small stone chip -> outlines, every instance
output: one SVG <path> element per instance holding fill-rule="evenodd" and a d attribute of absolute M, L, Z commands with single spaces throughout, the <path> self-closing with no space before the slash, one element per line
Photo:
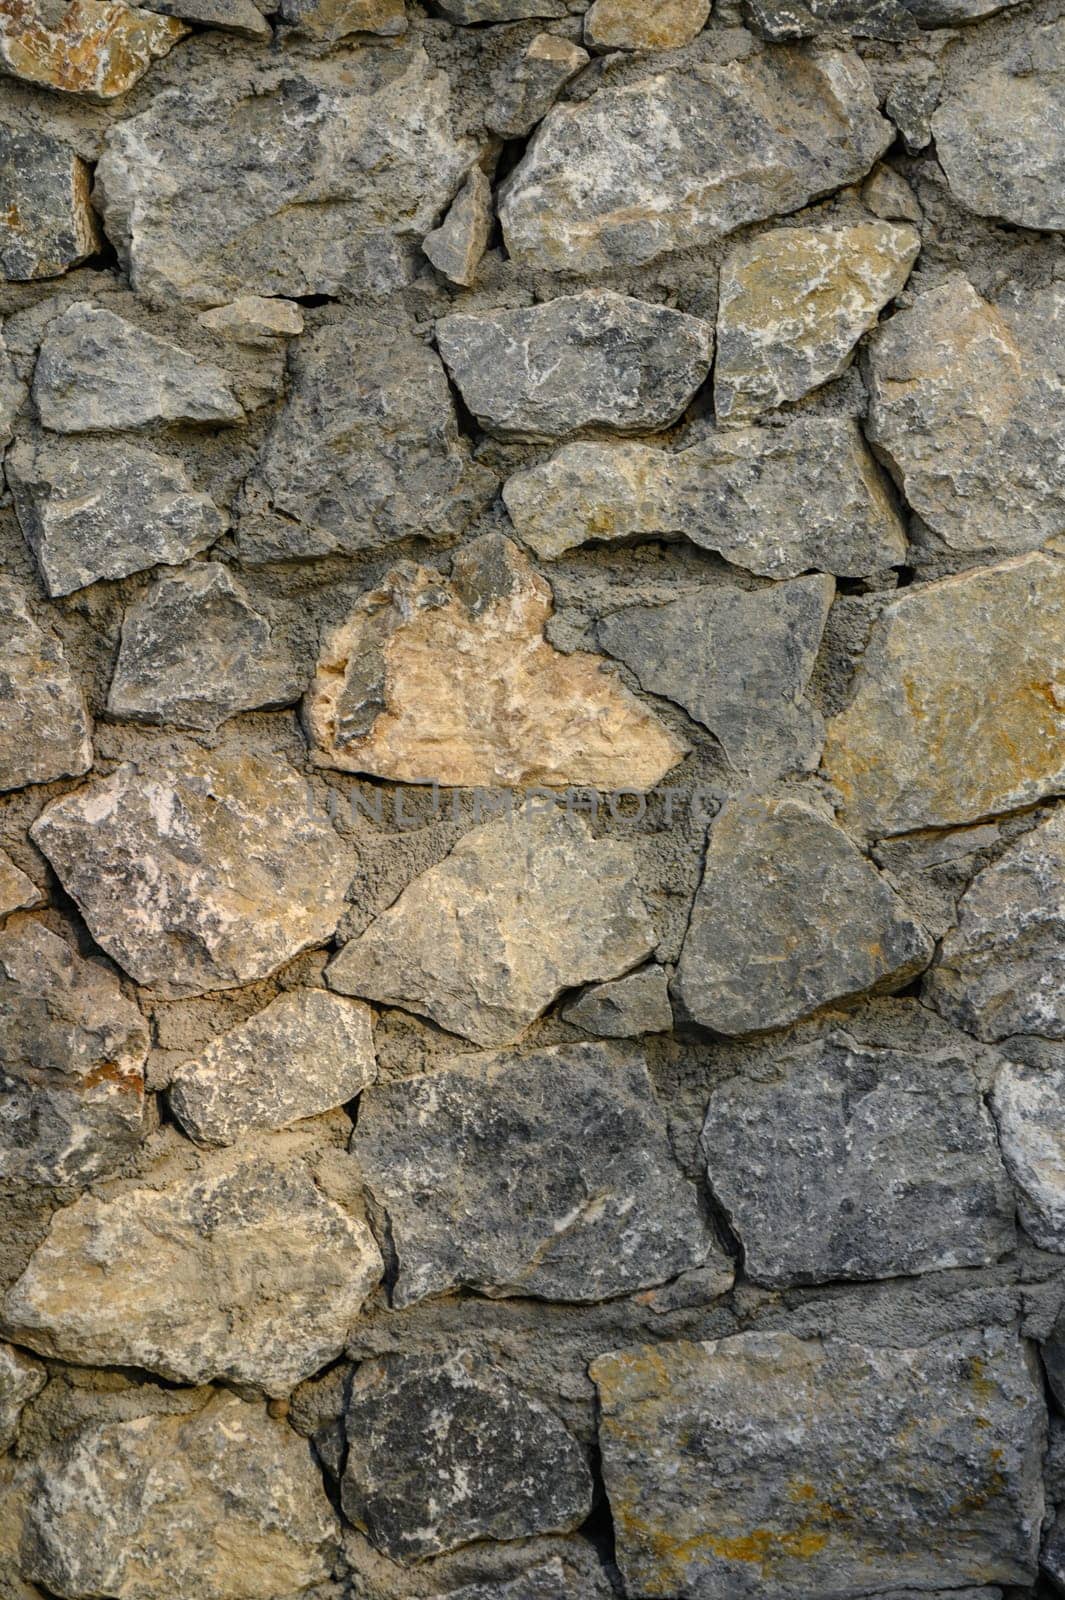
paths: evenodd
<path fill-rule="evenodd" d="M 668 1032 L 674 1024 L 669 995 L 667 974 L 661 966 L 651 964 L 621 978 L 588 987 L 573 1003 L 563 1009 L 563 1018 L 578 1029 L 602 1038 L 631 1038 L 653 1033 Z"/>
<path fill-rule="evenodd" d="M 433 265 L 454 284 L 466 287 L 473 283 L 491 231 L 493 217 L 490 181 L 482 169 L 475 167 L 452 203 L 441 225 L 429 233 L 423 243 L 424 252 Z"/>

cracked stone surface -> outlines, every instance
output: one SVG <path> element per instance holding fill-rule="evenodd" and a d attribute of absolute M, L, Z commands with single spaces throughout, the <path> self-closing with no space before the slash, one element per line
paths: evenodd
<path fill-rule="evenodd" d="M 7 0 L 0 18 L 0 73 L 36 86 L 105 103 L 127 92 L 156 61 L 167 54 L 189 31 L 182 21 L 115 0 L 71 0 L 50 15 L 48 7 L 32 0 Z"/>
<path fill-rule="evenodd" d="M 59 277 L 97 252 L 101 243 L 100 229 L 90 202 L 91 174 L 88 164 L 66 143 L 46 132 L 0 126 L 0 278 L 20 282 Z"/>
<path fill-rule="evenodd" d="M 24 591 L 0 575 L 0 609 L 5 645 L 0 675 L 0 792 L 88 772 L 93 760 L 91 726 L 81 690 L 74 680 L 59 638 L 38 626 L 31 614 Z"/>

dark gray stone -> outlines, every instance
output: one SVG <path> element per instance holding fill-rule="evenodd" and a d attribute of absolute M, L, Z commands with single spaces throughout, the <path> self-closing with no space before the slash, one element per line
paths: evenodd
<path fill-rule="evenodd" d="M 487 127 L 508 138 L 523 137 L 540 121 L 554 103 L 562 89 L 590 59 L 587 51 L 568 40 L 549 33 L 541 33 L 529 42 L 519 57 L 508 61 L 492 82 L 496 97 L 486 116 Z"/>
<path fill-rule="evenodd" d="M 259 8 L 250 0 L 139 0 L 140 8 L 197 23 L 206 27 L 248 38 L 266 40 L 271 38 L 272 30 Z"/>
<path fill-rule="evenodd" d="M 18 282 L 58 277 L 98 251 L 101 241 L 98 224 L 90 203 L 91 173 L 89 166 L 68 145 L 45 133 L 0 126 L 0 277 Z"/>
<path fill-rule="evenodd" d="M 565 16 L 568 8 L 564 0 L 439 0 L 441 11 L 452 21 L 462 25 L 507 22 L 530 18 L 556 18 Z"/>
<path fill-rule="evenodd" d="M 61 643 L 51 632 L 44 632 L 34 621 L 22 590 L 0 575 L 0 637 L 4 638 L 0 665 L 0 792 L 65 776 L 80 776 L 90 769 L 93 759 L 91 728 L 82 693 L 72 677 Z"/>
<path fill-rule="evenodd" d="M 1040 1249 L 1065 1256 L 1065 1056 L 1054 1065 L 1029 1065 L 1019 1061 L 1005 1061 L 995 1080 L 991 1104 L 997 1126 L 1003 1157 L 1017 1193 L 1018 1212 L 1025 1231 Z"/>
<path fill-rule="evenodd" d="M 917 37 L 919 29 L 904 0 L 745 0 L 744 14 L 750 28 L 758 36 L 774 43 L 809 38 L 828 30 L 848 33 L 854 36 L 900 42 Z"/>
<path fill-rule="evenodd" d="M 623 977 L 590 987 L 563 1011 L 564 1020 L 585 1032 L 606 1038 L 628 1038 L 650 1033 L 668 1032 L 673 1024 L 666 971 L 658 965 L 649 965 Z"/>

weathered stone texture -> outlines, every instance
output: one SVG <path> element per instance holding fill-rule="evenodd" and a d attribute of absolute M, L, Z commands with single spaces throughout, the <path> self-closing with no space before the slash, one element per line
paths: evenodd
<path fill-rule="evenodd" d="M 44 1387 L 47 1377 L 45 1369 L 36 1362 L 8 1345 L 0 1343 L 0 1452 L 6 1451 L 15 1439 L 21 1413 L 26 1404 Z"/>
<path fill-rule="evenodd" d="M 1003 1157 L 1016 1189 L 1019 1217 L 1026 1231 L 1039 1248 L 1065 1255 L 1065 1065 L 1037 1067 L 1006 1060 L 995 1081 L 992 1108 L 998 1128 Z"/>
<path fill-rule="evenodd" d="M 591 986 L 563 1011 L 565 1020 L 587 1033 L 606 1038 L 631 1038 L 650 1033 L 667 1032 L 672 1028 L 673 1018 L 669 997 L 667 974 L 661 966 L 650 965 L 618 979 Z"/>
<path fill-rule="evenodd" d="M 440 226 L 429 233 L 423 243 L 424 252 L 433 265 L 453 283 L 460 286 L 470 286 L 474 281 L 478 266 L 487 244 L 493 221 L 491 186 L 489 179 L 480 167 L 474 167 L 452 204 Z"/>
<path fill-rule="evenodd" d="M 32 908 L 42 902 L 43 896 L 32 880 L 16 866 L 6 851 L 0 850 L 0 920 L 18 910 Z"/>
<path fill-rule="evenodd" d="M 554 103 L 564 86 L 590 59 L 587 52 L 569 41 L 548 33 L 541 33 L 531 40 L 517 61 L 506 63 L 494 80 L 496 98 L 487 115 L 487 124 L 493 131 L 508 137 L 520 137 L 528 134 Z"/>
<path fill-rule="evenodd" d="M 282 19 L 296 34 L 333 45 L 362 33 L 395 37 L 406 32 L 407 24 L 404 0 L 281 0 L 280 13 Z"/>
<path fill-rule="evenodd" d="M 70 0 L 62 6 L 49 8 L 38 0 L 6 0 L 0 15 L 0 73 L 46 89 L 84 96 L 95 101 L 110 101 L 128 91 L 156 60 L 162 57 L 190 31 L 180 21 L 116 0 Z"/>
<path fill-rule="evenodd" d="M 646 51 L 667 50 L 682 47 L 696 37 L 706 22 L 710 12 L 710 0 L 663 0 L 649 7 L 634 0 L 595 0 L 585 15 L 584 36 L 587 43 L 599 50 L 625 49 Z"/>
<path fill-rule="evenodd" d="M 91 728 L 82 693 L 73 678 L 60 640 L 37 625 L 29 610 L 24 593 L 5 577 L 0 576 L 0 616 L 4 645 L 0 668 L 0 792 L 87 772 L 93 762 Z"/>
<path fill-rule="evenodd" d="M 56 278 L 94 254 L 101 245 L 100 229 L 90 203 L 91 176 L 88 164 L 61 140 L 46 133 L 3 126 L 0 130 L 0 276 L 13 281 Z"/>
<path fill-rule="evenodd" d="M 201 24 L 206 27 L 256 40 L 270 39 L 271 29 L 262 12 L 251 0 L 144 0 L 143 9 Z"/>

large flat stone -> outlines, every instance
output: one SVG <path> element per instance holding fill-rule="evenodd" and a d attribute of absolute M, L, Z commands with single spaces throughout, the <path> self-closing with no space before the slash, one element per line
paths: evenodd
<path fill-rule="evenodd" d="M 695 901 L 676 976 L 676 992 L 692 1020 L 725 1035 L 738 1035 L 783 1026 L 840 997 L 901 986 L 930 962 L 934 943 L 889 883 L 841 829 L 800 801 L 747 796 L 727 802 L 712 825 L 702 880 Z"/>
<path fill-rule="evenodd" d="M 88 1195 L 54 1214 L 48 1233 L 0 1307 L 0 1323 L 19 1344 L 62 1360 L 95 1366 L 137 1366 L 184 1384 L 223 1379 L 280 1396 L 341 1354 L 350 1326 L 383 1272 L 380 1255 L 367 1224 L 330 1199 L 314 1181 L 314 1147 L 303 1134 L 275 1134 L 200 1156 L 195 1171 L 152 1170 L 146 1182 L 103 1199 Z"/>
<path fill-rule="evenodd" d="M 149 1416 L 85 1427 L 46 1452 L 28 1468 L 33 1498 L 23 1540 L 28 1574 L 56 1594 L 69 1597 L 107 1594 L 117 1600 L 274 1600 L 293 1596 L 329 1576 L 339 1531 L 309 1445 L 282 1422 L 270 1419 L 262 1406 L 221 1393 L 205 1407 L 185 1415 Z"/>
<path fill-rule="evenodd" d="M 0 1453 L 7 1451 L 15 1440 L 20 1416 L 26 1404 L 40 1392 L 47 1380 L 46 1370 L 39 1364 L 7 1344 L 0 1343 Z"/>
<path fill-rule="evenodd" d="M 181 462 L 128 443 L 117 451 L 111 441 L 94 439 L 43 439 L 35 443 L 21 439 L 6 457 L 5 472 L 24 536 L 33 553 L 49 596 L 64 595 L 103 579 L 114 580 L 160 563 L 177 564 L 206 548 L 225 531 L 225 518 L 208 495 L 195 490 Z"/>
<path fill-rule="evenodd" d="M 60 642 L 52 633 L 43 631 L 32 618 L 23 592 L 7 578 L 0 576 L 0 621 L 4 642 L 3 659 L 0 668 L 0 792 L 15 789 L 27 784 L 49 782 L 62 776 L 79 776 L 90 769 L 93 759 L 90 723 L 81 691 L 73 678 Z"/>
<path fill-rule="evenodd" d="M 834 593 L 832 578 L 812 576 L 751 591 L 722 584 L 659 606 L 631 606 L 599 621 L 596 638 L 609 653 L 628 664 L 646 691 L 673 699 L 715 735 L 735 769 L 768 777 L 817 768 L 824 739 L 824 721 L 805 697 Z"/>
<path fill-rule="evenodd" d="M 491 533 L 465 548 L 453 561 L 450 584 L 436 572 L 404 563 L 364 597 L 350 617 L 326 641 L 303 709 L 315 760 L 321 765 L 412 782 L 435 780 L 444 785 L 588 785 L 607 790 L 622 786 L 652 789 L 687 749 L 625 686 L 602 658 L 585 652 L 562 655 L 544 639 L 543 630 L 552 608 L 551 590 L 515 545 Z"/>
<path fill-rule="evenodd" d="M 590 1368 L 599 1388 L 604 1471 L 627 1593 L 635 1597 L 683 1595 L 694 1600 L 823 1600 L 911 1583 L 921 1590 L 988 1582 L 1032 1583 L 1044 1504 L 1040 1465 L 1045 1441 L 1045 1406 L 1032 1359 L 1012 1333 L 993 1329 L 933 1339 L 919 1348 L 876 1348 L 829 1339 L 800 1340 L 787 1333 L 753 1333 L 711 1342 L 639 1346 L 600 1357 Z"/>
<path fill-rule="evenodd" d="M 291 354 L 288 398 L 245 485 L 238 538 L 242 556 L 249 561 L 370 550 L 415 535 L 432 538 L 456 535 L 495 492 L 495 476 L 473 461 L 460 435 L 446 375 L 439 359 L 401 316 L 362 309 L 305 337 Z"/>
<path fill-rule="evenodd" d="M 0 14 L 0 73 L 45 90 L 79 95 L 105 103 L 127 92 L 153 64 L 190 31 L 181 21 L 114 0 L 71 0 L 62 6 L 49 8 L 38 0 L 6 0 Z"/>
<path fill-rule="evenodd" d="M 25 920 L 0 932 L 0 1121 L 5 1133 L 0 1149 L 0 1177 L 43 1185 L 86 1184 L 117 1167 L 137 1149 L 146 1130 L 144 1068 L 150 1042 L 148 1026 L 137 1007 L 123 997 L 116 978 L 102 965 L 80 959 L 68 943 L 35 921 Z"/>
<path fill-rule="evenodd" d="M 879 835 L 965 823 L 1031 803 L 1065 786 L 1065 560 L 1033 553 L 908 590 L 885 607 L 862 658 L 850 705 L 829 723 L 824 760 L 826 773 L 841 795 L 845 817 L 860 828 Z"/>
<path fill-rule="evenodd" d="M 485 429 L 504 438 L 551 440 L 596 427 L 619 433 L 646 432 L 666 427 L 678 418 L 709 374 L 713 345 L 712 326 L 685 313 L 606 290 L 594 290 L 515 310 L 449 315 L 436 324 L 437 345 L 470 410 Z"/>
<path fill-rule="evenodd" d="M 163 91 L 146 110 L 110 129 L 95 178 L 106 229 L 140 295 L 159 301 L 178 299 L 209 307 L 248 293 L 289 296 L 363 291 L 378 281 L 389 287 L 412 270 L 405 256 L 435 224 L 478 154 L 472 140 L 454 135 L 448 78 L 415 45 L 407 50 L 358 49 L 339 60 L 262 68 L 252 75 L 233 73 L 223 61 L 217 78 Z"/>
<path fill-rule="evenodd" d="M 863 177 L 891 141 L 892 129 L 879 115 L 868 71 L 854 54 L 829 51 L 814 59 L 789 52 L 649 77 L 627 85 L 602 87 L 585 102 L 552 108 L 504 188 L 499 211 L 509 255 L 522 265 L 591 275 L 715 240 L 753 221 L 800 208 L 810 199 Z"/>
<path fill-rule="evenodd" d="M 1065 449 L 1065 291 L 1060 287 L 1018 294 L 1014 301 L 990 305 L 958 274 L 918 296 L 910 309 L 896 313 L 871 337 L 866 372 L 870 395 L 868 434 L 902 488 L 908 502 L 951 549 L 1017 552 L 1034 548 L 1062 529 L 1065 507 L 1061 462 Z"/>
<path fill-rule="evenodd" d="M 40 131 L 0 127 L 0 277 L 18 282 L 58 277 L 100 250 L 100 228 L 90 202 L 92 179 L 90 166 L 62 141 Z"/>
<path fill-rule="evenodd" d="M 361 936 L 349 942 L 331 964 L 326 975 L 332 988 L 427 1015 L 442 1027 L 485 1047 L 510 1043 L 566 989 L 596 979 L 618 976 L 641 963 L 655 947 L 656 937 L 635 881 L 635 853 L 628 843 L 594 839 L 581 818 L 558 815 L 518 815 L 482 825 L 463 837 L 445 860 L 421 873 Z"/>
<path fill-rule="evenodd" d="M 500 1372 L 469 1352 L 460 1350 L 446 1358 L 399 1355 L 362 1363 L 355 1375 L 346 1414 L 348 1454 L 342 1485 L 343 1512 L 381 1549 L 399 1561 L 416 1561 L 480 1539 L 516 1539 L 537 1533 L 570 1531 L 584 1521 L 591 1507 L 592 1480 L 581 1449 L 554 1415 Z"/>
<path fill-rule="evenodd" d="M 613 542 L 676 533 L 752 572 L 774 578 L 794 577 L 813 568 L 842 576 L 860 576 L 906 560 L 907 543 L 903 526 L 854 420 L 846 418 L 802 418 L 783 426 L 721 430 L 675 452 L 633 443 L 582 442 L 565 445 L 549 459 L 507 479 L 502 498 L 521 538 L 547 560 L 589 541 Z"/>
<path fill-rule="evenodd" d="M 664 1115 L 654 1098 L 646 1068 L 638 1055 L 588 1043 L 521 1054 L 457 1058 L 441 1070 L 376 1086 L 363 1094 L 352 1149 L 377 1204 L 385 1213 L 399 1268 L 391 1299 L 400 1306 L 461 1286 L 491 1295 L 591 1302 L 649 1287 L 709 1261 L 720 1270 L 722 1293 L 731 1283 L 730 1265 L 701 1214 L 696 1188 L 680 1173 L 671 1154 Z"/>
<path fill-rule="evenodd" d="M 773 1286 L 850 1279 L 890 1278 L 957 1267 L 989 1265 L 1014 1247 L 1013 1196 L 973 1070 L 959 1050 L 940 1047 L 917 1052 L 869 1047 L 838 1031 L 822 1042 L 800 1047 L 756 1072 L 745 1070 L 711 1092 L 702 1137 L 710 1185 L 743 1247 L 744 1271 L 754 1282 Z"/>
<path fill-rule="evenodd" d="M 124 763 L 111 775 L 50 803 L 30 831 L 82 912 L 97 941 L 136 981 L 170 997 L 238 986 L 269 974 L 301 951 L 333 936 L 352 869 L 347 852 L 327 819 L 313 808 L 307 783 L 286 761 L 223 751 L 191 752 L 167 762 Z"/>
<path fill-rule="evenodd" d="M 920 235 L 909 225 L 878 221 L 836 228 L 792 228 L 772 230 L 728 249 L 720 276 L 714 385 L 715 412 L 718 418 L 745 419 L 789 401 L 797 401 L 813 389 L 841 375 L 851 361 L 857 340 L 876 323 L 880 310 L 902 290 L 920 248 Z"/>
<path fill-rule="evenodd" d="M 1039 1067 L 1006 1060 L 996 1078 L 991 1102 L 1004 1160 L 1015 1187 L 1020 1221 L 1029 1236 L 1040 1249 L 1065 1255 L 1065 1063 Z"/>

